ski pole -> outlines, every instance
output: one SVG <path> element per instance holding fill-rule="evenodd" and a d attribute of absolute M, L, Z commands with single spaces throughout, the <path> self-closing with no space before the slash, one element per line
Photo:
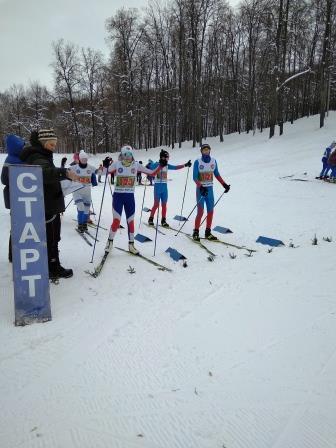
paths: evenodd
<path fill-rule="evenodd" d="M 156 247 L 158 231 L 159 212 L 160 210 L 160 201 L 159 204 L 157 211 L 156 228 L 155 238 L 154 247 L 154 251 L 153 256 L 155 256 L 156 252 Z"/>
<path fill-rule="evenodd" d="M 139 229 L 142 221 L 143 209 L 145 197 L 146 189 L 147 185 L 145 182 L 145 186 L 143 196 L 141 211 L 139 226 Z"/>
<path fill-rule="evenodd" d="M 203 197 L 201 195 L 200 197 L 196 204 L 193 208 L 183 224 L 175 235 L 176 236 L 178 235 L 188 220 L 191 215 L 199 204 Z"/>
<path fill-rule="evenodd" d="M 73 193 L 85 187 L 83 186 L 80 187 L 72 191 L 71 193 Z M 65 209 L 66 210 L 69 205 L 70 205 L 73 200 L 73 197 L 66 206 Z"/>
<path fill-rule="evenodd" d="M 181 214 L 180 212 L 181 217 L 183 217 L 182 215 L 184 203 L 186 191 L 187 184 L 189 173 L 190 167 L 188 166 L 187 174 L 186 179 L 184 191 L 183 200 L 182 199 Z M 179 226 L 181 225 L 181 221 L 179 221 Z"/>
<path fill-rule="evenodd" d="M 113 194 L 111 184 L 109 179 L 108 182 L 110 190 L 111 195 L 113 198 Z"/>
<path fill-rule="evenodd" d="M 72 202 L 73 201 L 73 197 L 66 206 L 64 212 Z"/>
<path fill-rule="evenodd" d="M 96 219 L 96 215 L 93 203 L 93 202 L 91 199 L 91 203 L 94 219 L 95 221 Z"/>
<path fill-rule="evenodd" d="M 100 207 L 99 215 L 98 220 L 96 232 L 94 244 L 93 248 L 92 257 L 90 263 L 94 262 L 93 261 L 95 250 L 98 234 L 99 227 L 100 223 L 102 209 L 105 192 L 107 177 L 106 175 L 105 179 L 103 191 Z"/>
<path fill-rule="evenodd" d="M 225 190 L 220 196 L 216 202 L 215 203 L 213 208 L 215 208 L 218 203 L 222 197 L 225 193 Z M 201 226 L 203 224 L 207 217 L 207 213 L 206 215 L 202 221 L 200 225 Z"/>

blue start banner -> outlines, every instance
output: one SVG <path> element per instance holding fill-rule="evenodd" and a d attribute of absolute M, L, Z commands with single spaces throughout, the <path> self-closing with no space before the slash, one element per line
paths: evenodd
<path fill-rule="evenodd" d="M 15 308 L 15 324 L 20 326 L 30 324 L 34 322 L 43 322 L 51 320 L 48 265 L 45 222 L 42 170 L 41 166 L 11 165 L 9 169 L 11 215 L 11 226 L 13 261 L 14 296 Z"/>

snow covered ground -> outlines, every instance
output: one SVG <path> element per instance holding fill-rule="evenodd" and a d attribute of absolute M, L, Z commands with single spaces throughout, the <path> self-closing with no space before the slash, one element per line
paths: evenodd
<path fill-rule="evenodd" d="M 292 448 L 330 448 L 336 446 L 336 306 L 335 297 L 336 185 L 315 180 L 321 169 L 320 159 L 324 148 L 335 138 L 336 113 L 330 113 L 324 129 L 319 129 L 319 117 L 310 117 L 285 126 L 285 135 L 269 140 L 267 131 L 254 135 L 228 135 L 222 145 L 215 139 L 209 139 L 222 176 L 231 186 L 231 191 L 222 198 L 215 211 L 214 224 L 231 228 L 234 233 L 220 236 L 223 240 L 257 249 L 251 258 L 246 251 L 206 242 L 217 255 L 214 262 L 207 261 L 207 254 L 185 236 L 167 230 L 165 236 L 159 234 L 155 260 L 173 269 L 172 273 L 160 271 L 142 260 L 114 249 L 99 279 L 92 278 L 83 272 L 89 268 L 92 250 L 74 231 L 76 209 L 71 203 L 63 218 L 61 257 L 63 265 L 74 269 L 74 277 L 51 286 L 52 322 L 16 328 L 13 324 L 14 313 L 11 266 L 7 261 L 9 215 L 1 202 L 0 278 L 1 282 L 0 319 L 0 448 Z M 180 211 L 187 171 L 170 172 L 168 222 Z M 182 149 L 170 150 L 172 164 L 199 157 L 199 150 L 186 143 Z M 101 224 L 108 228 L 111 222 L 111 193 L 108 187 L 105 194 Z M 187 215 L 195 203 L 195 189 L 190 174 L 183 213 Z M 255 242 L 260 235 L 282 240 L 286 246 L 273 249 Z M 170 246 L 186 255 L 188 267 L 172 260 L 164 251 Z M 107 232 L 101 230 L 94 260 L 95 265 L 103 253 Z M 157 159 L 157 150 L 136 151 L 137 160 Z M 98 215 L 103 188 L 101 183 L 93 192 L 95 210 Z M 116 238 L 116 244 L 127 248 L 127 231 L 121 229 Z M 144 186 L 136 188 L 138 226 Z M 143 254 L 152 257 L 153 243 L 137 244 Z M 143 225 L 137 230 L 153 239 L 155 231 Z M 145 206 L 152 207 L 152 188 L 147 186 Z M 100 156 L 90 158 L 90 163 L 100 163 Z M 217 182 L 215 189 L 217 197 L 223 190 Z M 193 219 L 184 226 L 190 232 L 193 227 Z M 129 265 L 135 269 L 135 274 L 128 273 Z M 315 234 L 319 244 L 311 245 Z M 323 237 L 332 237 L 332 242 L 323 241 Z M 62 155 L 55 155 L 58 164 Z"/>

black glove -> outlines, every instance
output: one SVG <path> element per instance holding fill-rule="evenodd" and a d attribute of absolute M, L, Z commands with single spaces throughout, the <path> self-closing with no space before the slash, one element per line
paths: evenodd
<path fill-rule="evenodd" d="M 201 186 L 200 187 L 200 194 L 202 197 L 206 197 L 208 195 L 208 191 L 207 187 Z"/>
<path fill-rule="evenodd" d="M 112 160 L 108 157 L 106 157 L 103 161 L 103 165 L 106 169 L 107 168 L 110 166 L 110 161 Z"/>
<path fill-rule="evenodd" d="M 160 166 L 163 167 L 167 166 L 168 163 L 166 159 L 160 159 L 159 162 Z"/>
<path fill-rule="evenodd" d="M 191 167 L 192 164 L 190 159 L 187 163 L 186 162 L 184 166 L 187 167 Z"/>
<path fill-rule="evenodd" d="M 230 189 L 230 185 L 229 185 L 225 183 L 224 182 L 223 186 L 225 190 L 225 193 L 228 193 Z"/>

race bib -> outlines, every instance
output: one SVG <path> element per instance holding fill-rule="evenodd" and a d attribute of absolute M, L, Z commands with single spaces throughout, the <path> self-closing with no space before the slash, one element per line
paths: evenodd
<path fill-rule="evenodd" d="M 116 187 L 121 188 L 129 188 L 134 186 L 135 181 L 135 177 L 131 176 L 118 176 L 117 179 Z"/>
<path fill-rule="evenodd" d="M 199 173 L 199 180 L 202 182 L 213 182 L 213 172 L 201 172 L 203 173 Z"/>

